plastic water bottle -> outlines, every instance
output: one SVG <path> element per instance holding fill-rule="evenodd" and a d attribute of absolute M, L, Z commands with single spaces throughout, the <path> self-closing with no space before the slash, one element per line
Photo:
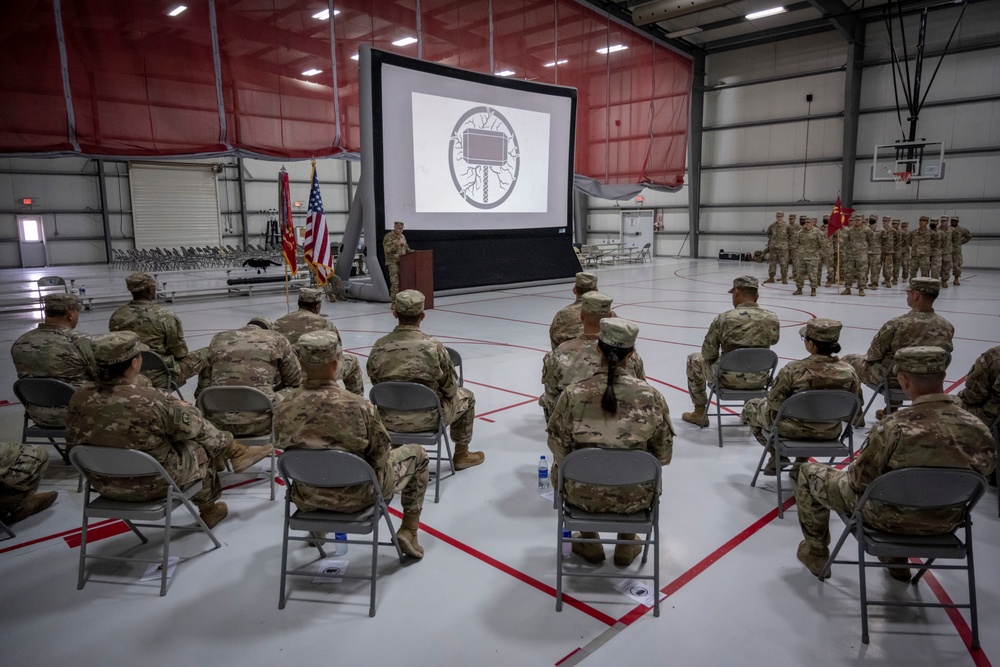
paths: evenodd
<path fill-rule="evenodd" d="M 550 483 L 548 473 L 548 467 L 545 455 L 540 457 L 538 467 L 538 490 L 541 492 L 547 491 L 550 487 Z"/>
<path fill-rule="evenodd" d="M 572 552 L 572 543 L 568 542 L 562 542 L 561 545 L 562 555 L 564 558 L 570 556 Z M 567 539 L 571 538 L 571 531 L 565 529 L 562 534 L 563 538 Z"/>
<path fill-rule="evenodd" d="M 81 284 L 79 290 L 79 295 L 82 299 L 86 297 L 86 288 L 84 284 Z"/>
<path fill-rule="evenodd" d="M 333 556 L 342 556 L 348 553 L 347 534 L 343 533 L 335 533 L 335 539 Z"/>

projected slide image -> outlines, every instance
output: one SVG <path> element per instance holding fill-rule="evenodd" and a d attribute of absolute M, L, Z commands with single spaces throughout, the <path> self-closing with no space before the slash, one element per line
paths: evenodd
<path fill-rule="evenodd" d="M 539 112 L 412 92 L 412 107 L 414 174 L 414 199 L 416 212 L 442 213 L 450 212 L 545 213 L 548 205 L 549 145 L 549 114 Z"/>

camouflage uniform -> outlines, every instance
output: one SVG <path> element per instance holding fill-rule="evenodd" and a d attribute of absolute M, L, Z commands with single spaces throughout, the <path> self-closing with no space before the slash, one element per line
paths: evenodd
<path fill-rule="evenodd" d="M 48 462 L 48 454 L 42 445 L 25 445 L 8 442 L 0 442 L 0 518 L 16 510 L 23 501 L 35 493 L 44 475 Z"/>
<path fill-rule="evenodd" d="M 231 434 L 217 429 L 194 407 L 160 390 L 137 386 L 120 377 L 110 382 L 85 385 L 74 394 L 67 413 L 67 441 L 72 444 L 87 444 L 137 450 L 148 453 L 161 464 L 180 487 L 201 480 L 204 486 L 191 500 L 200 507 L 219 499 L 221 488 L 215 468 L 209 459 L 224 456 L 234 441 Z M 107 478 L 94 475 L 91 479 L 97 491 L 107 498 L 130 501 L 142 501 L 164 498 L 167 486 L 160 479 L 147 477 L 126 478 L 116 477 Z"/>
<path fill-rule="evenodd" d="M 84 383 L 96 379 L 96 365 L 88 336 L 62 325 L 42 322 L 34 329 L 20 336 L 11 347 L 11 354 L 18 378 L 55 378 L 66 382 L 78 388 Z M 30 419 L 38 426 L 49 428 L 61 428 L 65 426 L 65 409 L 34 406 L 24 406 Z"/>
<path fill-rule="evenodd" d="M 550 344 L 553 351 L 561 344 L 582 335 L 583 331 L 581 316 L 583 295 L 597 289 L 597 278 L 594 274 L 587 272 L 580 272 L 575 275 L 574 291 L 577 299 L 571 304 L 559 310 L 553 318 L 549 328 Z"/>
<path fill-rule="evenodd" d="M 455 443 L 456 453 L 467 450 L 472 437 L 475 414 L 475 396 L 469 389 L 458 386 L 456 370 L 444 345 L 423 333 L 417 325 L 397 325 L 392 332 L 378 340 L 373 347 L 367 362 L 367 372 L 373 384 L 389 381 L 417 382 L 434 390 L 440 398 L 446 422 L 450 424 L 451 436 Z M 436 412 L 408 412 L 404 413 L 383 411 L 381 415 L 386 427 L 395 432 L 416 432 L 437 429 L 439 416 Z"/>
<path fill-rule="evenodd" d="M 395 236 L 394 231 L 389 231 L 383 239 L 383 250 L 385 258 L 385 262 L 388 269 L 390 280 L 390 300 L 394 299 L 399 290 L 399 258 L 404 254 L 412 252 L 406 241 L 405 235 Z"/>
<path fill-rule="evenodd" d="M 966 377 L 965 386 L 958 394 L 962 407 L 982 420 L 987 426 L 991 425 L 1000 412 L 1000 345 L 986 351 L 977 359 Z"/>
<path fill-rule="evenodd" d="M 722 355 L 733 350 L 744 348 L 768 348 L 778 342 L 780 333 L 780 322 L 776 315 L 751 301 L 718 315 L 712 322 L 704 340 L 701 353 L 688 354 L 686 368 L 688 389 L 695 407 L 708 405 L 706 379 L 714 377 L 715 367 Z M 726 373 L 719 378 L 726 388 L 739 389 L 761 388 L 766 380 L 766 374 L 736 374 Z"/>
<path fill-rule="evenodd" d="M 942 255 L 941 236 L 936 224 L 932 223 L 930 231 L 929 252 L 929 263 L 930 277 L 940 279 Z"/>
<path fill-rule="evenodd" d="M 835 281 L 835 264 L 833 240 L 829 234 L 828 227 L 828 221 L 824 220 L 823 225 L 820 230 L 821 234 L 820 257 L 817 273 L 817 277 L 822 283 L 823 267 L 826 266 L 826 286 L 831 286 Z"/>
<path fill-rule="evenodd" d="M 796 490 L 799 523 L 809 551 L 820 557 L 827 556 L 830 539 L 829 524 L 830 510 L 851 513 L 868 485 L 878 477 L 890 471 L 904 468 L 937 466 L 973 469 L 985 475 L 996 466 L 995 446 L 986 427 L 973 416 L 961 409 L 955 398 L 940 393 L 918 397 L 910 407 L 888 416 L 876 424 L 854 461 L 843 471 L 824 464 L 806 463 L 800 468 Z M 865 522 L 880 531 L 910 534 L 938 534 L 952 530 L 960 520 L 960 513 L 951 508 L 919 512 L 895 506 L 869 503 L 864 514 Z"/>
<path fill-rule="evenodd" d="M 915 230 L 910 236 L 911 243 L 910 276 L 912 279 L 919 272 L 920 277 L 931 277 L 931 250 L 933 234 L 925 225 Z M 924 217 L 921 221 L 926 220 Z"/>
<path fill-rule="evenodd" d="M 908 223 L 904 222 L 900 229 L 902 241 L 902 245 L 900 261 L 900 270 L 899 275 L 901 280 L 906 281 L 915 275 L 913 268 L 912 257 L 912 249 L 913 237 L 908 228 Z"/>
<path fill-rule="evenodd" d="M 617 413 L 611 416 L 602 409 L 601 400 L 608 382 L 608 370 L 604 368 L 590 378 L 568 386 L 556 402 L 548 427 L 548 444 L 557 466 L 571 451 L 589 447 L 612 449 L 639 449 L 651 452 L 664 466 L 671 462 L 673 431 L 668 407 L 662 395 L 644 381 L 625 374 L 615 374 L 614 390 L 619 403 Z M 601 512 L 630 513 L 649 506 L 654 490 L 648 485 L 621 487 L 567 484 L 566 497 L 570 503 L 586 511 Z"/>
<path fill-rule="evenodd" d="M 297 343 L 302 334 L 315 331 L 331 331 L 340 335 L 337 327 L 330 321 L 320 315 L 303 308 L 301 308 L 274 321 L 274 330 L 284 335 L 293 346 Z M 338 370 L 337 379 L 343 381 L 348 391 L 360 396 L 364 396 L 364 381 L 357 356 L 344 353 Z"/>
<path fill-rule="evenodd" d="M 282 334 L 250 324 L 240 329 L 218 333 L 214 336 L 208 348 L 208 363 L 200 374 L 196 396 L 209 387 L 222 386 L 249 386 L 260 390 L 270 398 L 274 407 L 302 382 L 301 369 L 290 343 Z M 271 424 L 267 414 L 234 412 L 214 414 L 208 417 L 218 427 L 239 436 L 257 436 L 270 434 Z"/>
<path fill-rule="evenodd" d="M 206 362 L 208 351 L 206 347 L 190 352 L 185 341 L 181 322 L 175 314 L 151 300 L 135 299 L 114 311 L 109 322 L 109 332 L 131 331 L 139 335 L 140 341 L 163 358 L 172 376 L 177 378 L 178 384 L 182 384 L 200 372 Z M 149 372 L 145 374 L 156 388 L 167 388 L 167 378 L 161 373 Z"/>
<path fill-rule="evenodd" d="M 954 284 L 958 285 L 962 271 L 963 261 L 963 257 L 962 246 L 970 241 L 972 236 L 969 230 L 957 224 L 960 220 L 956 217 L 950 220 L 956 224 L 951 227 L 952 257 L 952 266 L 953 274 L 955 279 Z"/>
<path fill-rule="evenodd" d="M 939 276 L 942 289 L 948 288 L 949 279 L 952 271 L 952 259 L 953 251 L 951 230 L 948 226 L 948 218 L 942 217 L 939 225 L 938 234 L 941 256 L 941 267 Z"/>
<path fill-rule="evenodd" d="M 818 228 L 803 228 L 798 234 L 797 238 L 796 261 L 797 265 L 795 270 L 797 291 L 800 294 L 808 276 L 813 296 L 819 284 L 819 265 L 823 242 L 823 234 Z"/>
<path fill-rule="evenodd" d="M 539 403 L 542 407 L 547 421 L 557 400 L 564 389 L 570 385 L 593 376 L 600 368 L 602 359 L 597 347 L 598 334 L 582 334 L 581 336 L 561 344 L 556 350 L 546 355 L 543 362 L 542 381 L 544 392 L 539 398 Z M 624 372 L 638 379 L 645 380 L 644 366 L 641 358 L 636 351 L 628 358 Z"/>
<path fill-rule="evenodd" d="M 408 445 L 392 448 L 388 435 L 373 405 L 364 399 L 342 389 L 332 380 L 309 379 L 281 403 L 276 418 L 276 445 L 282 449 L 337 449 L 358 455 L 371 465 L 387 504 L 395 493 L 401 492 L 402 507 L 409 511 L 421 511 L 428 480 L 428 459 L 425 450 L 420 445 Z M 375 498 L 369 485 L 332 489 L 323 489 L 295 484 L 292 489 L 292 500 L 300 510 L 334 510 L 347 513 L 358 512 L 372 505 Z"/>
<path fill-rule="evenodd" d="M 793 214 L 788 217 L 788 268 L 793 278 L 797 276 L 798 262 L 798 251 L 799 235 L 802 230 L 800 224 L 797 223 L 797 216 Z M 801 218 L 804 220 L 805 216 Z"/>
<path fill-rule="evenodd" d="M 842 245 L 843 271 L 845 282 L 845 293 L 849 294 L 850 287 L 856 283 L 859 290 L 859 294 L 863 294 L 868 273 L 868 230 L 856 224 L 852 224 L 843 231 Z"/>
<path fill-rule="evenodd" d="M 900 228 L 900 221 L 897 219 L 893 219 L 892 224 L 894 236 L 893 261 L 893 270 L 890 279 L 893 285 L 898 284 L 900 276 L 903 272 L 903 264 L 904 246 L 907 253 L 909 252 L 908 242 L 909 244 L 908 233 Z M 903 280 L 908 280 L 908 275 L 904 275 Z"/>
<path fill-rule="evenodd" d="M 767 230 L 768 246 L 768 281 L 773 282 L 776 274 L 777 267 L 780 266 L 781 278 L 783 283 L 787 283 L 787 273 L 789 257 L 789 228 L 782 215 L 779 219 L 770 225 Z"/>
<path fill-rule="evenodd" d="M 348 300 L 346 294 L 342 279 L 335 274 L 330 274 L 327 279 L 323 287 L 329 301 L 331 302 Z"/>
<path fill-rule="evenodd" d="M 881 327 L 873 339 L 866 355 L 854 354 L 844 355 L 843 360 L 854 367 L 862 381 L 867 384 L 877 384 L 892 366 L 896 352 L 903 348 L 917 346 L 934 346 L 939 347 L 950 353 L 953 349 L 954 327 L 946 320 L 932 311 L 912 311 L 890 320 Z M 922 284 L 923 279 L 911 279 L 911 290 Z"/>
<path fill-rule="evenodd" d="M 881 271 L 881 264 L 883 237 L 881 231 L 875 228 L 874 224 L 870 222 L 867 229 L 868 247 L 869 287 L 872 289 L 878 289 L 879 285 L 879 278 Z M 872 221 L 876 220 L 872 217 Z"/>
<path fill-rule="evenodd" d="M 890 218 L 883 218 L 883 228 L 880 233 L 882 240 L 881 272 L 883 283 L 885 287 L 891 287 L 894 274 L 894 260 L 896 252 L 897 233 L 889 226 Z M 876 275 L 876 282 L 878 278 Z"/>

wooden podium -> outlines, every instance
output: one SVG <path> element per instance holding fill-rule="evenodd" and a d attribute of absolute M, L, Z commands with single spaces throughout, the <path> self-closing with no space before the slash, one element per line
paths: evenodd
<path fill-rule="evenodd" d="M 434 305 L 433 294 L 434 290 L 433 275 L 433 250 L 414 250 L 400 257 L 399 265 L 400 275 L 400 290 L 413 289 L 420 291 L 425 297 L 425 310 L 433 309 Z"/>

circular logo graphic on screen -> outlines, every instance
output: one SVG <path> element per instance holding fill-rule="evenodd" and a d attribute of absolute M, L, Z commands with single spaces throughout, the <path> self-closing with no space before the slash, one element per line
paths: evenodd
<path fill-rule="evenodd" d="M 449 144 L 449 165 L 453 181 L 459 195 L 472 206 L 481 209 L 492 209 L 502 204 L 510 195 L 516 186 L 520 163 L 518 143 L 513 129 L 505 117 L 496 109 L 486 106 L 478 106 L 467 111 L 457 122 Z"/>

